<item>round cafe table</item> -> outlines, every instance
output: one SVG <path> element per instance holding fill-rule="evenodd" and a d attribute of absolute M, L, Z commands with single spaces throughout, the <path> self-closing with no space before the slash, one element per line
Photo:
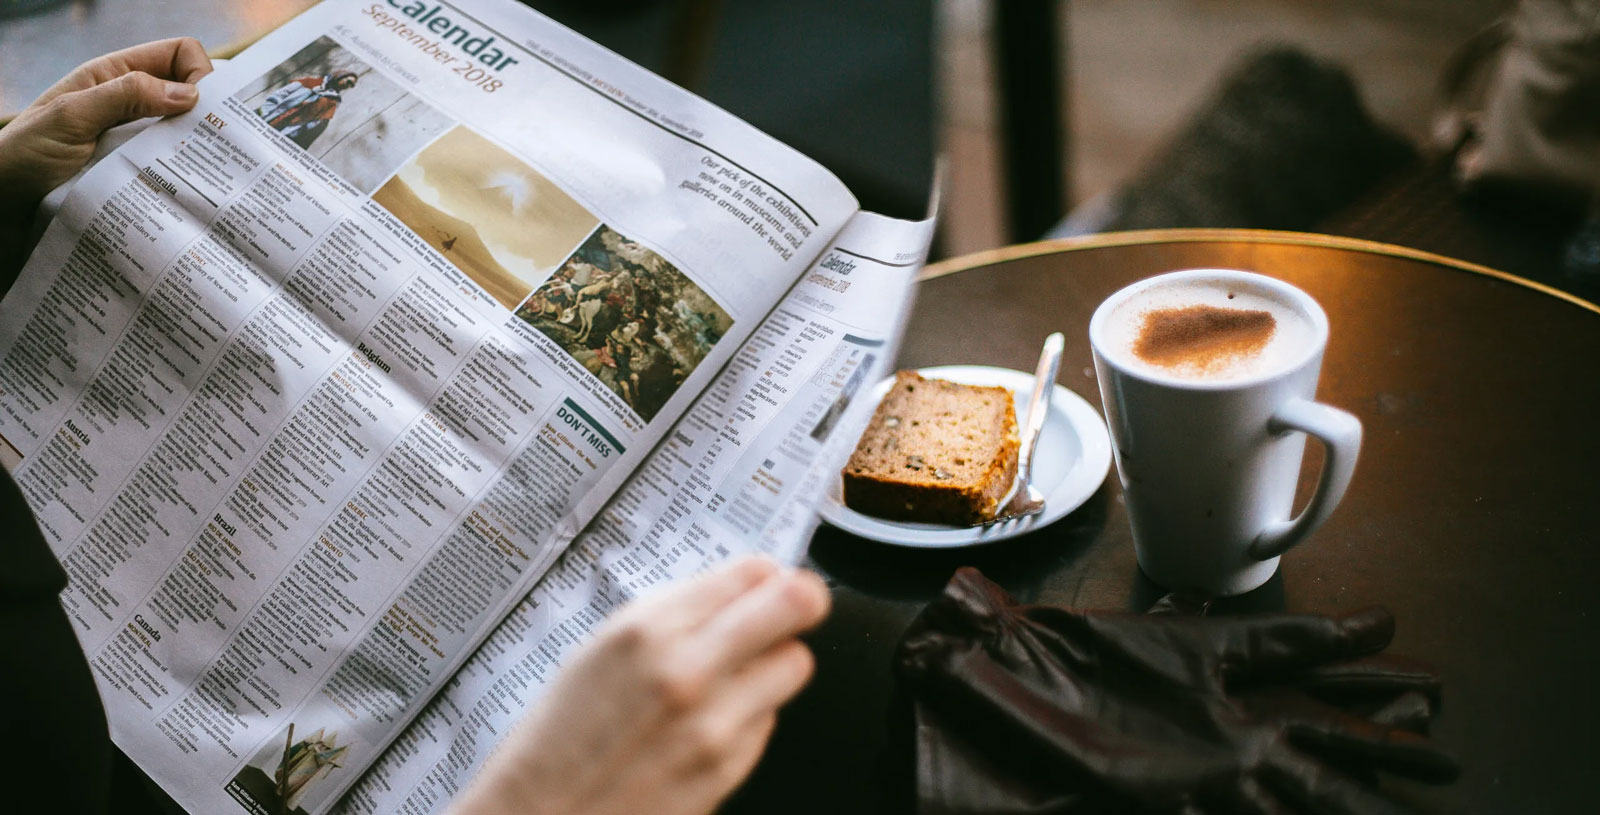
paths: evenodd
<path fill-rule="evenodd" d="M 1354 482 L 1329 522 L 1283 560 L 1278 574 L 1257 591 L 1216 604 L 1213 613 L 1265 610 L 1332 612 L 1383 603 L 1399 621 L 1392 650 L 1433 662 L 1444 679 L 1443 706 L 1432 737 L 1461 760 L 1463 777 L 1446 788 L 1386 780 L 1386 790 L 1428 812 L 1594 812 L 1593 774 L 1600 759 L 1600 636 L 1600 533 L 1600 307 L 1494 270 L 1398 247 L 1308 234 L 1236 230 L 1163 230 L 1022 245 L 945 261 L 925 269 L 898 363 L 901 368 L 970 362 L 1031 371 L 1044 336 L 1059 329 L 1068 339 L 1058 381 L 1100 406 L 1086 326 L 1098 302 L 1128 283 L 1163 271 L 1202 267 L 1242 268 L 1281 278 L 1311 293 L 1327 310 L 1332 330 L 1317 398 L 1357 414 L 1366 433 Z M 891 670 L 892 651 L 908 624 L 960 565 L 973 565 L 1024 601 L 1143 611 L 1162 592 L 1138 571 L 1115 467 L 1098 492 L 1082 507 L 1056 523 L 1009 541 L 960 550 L 918 550 L 873 543 L 824 526 L 814 537 L 809 558 L 833 588 L 834 614 L 810 639 L 818 662 L 814 682 L 783 714 L 767 755 L 725 812 L 870 813 L 911 811 L 909 728 Z M 1301 501 L 1314 482 L 1321 451 L 1308 443 Z"/>

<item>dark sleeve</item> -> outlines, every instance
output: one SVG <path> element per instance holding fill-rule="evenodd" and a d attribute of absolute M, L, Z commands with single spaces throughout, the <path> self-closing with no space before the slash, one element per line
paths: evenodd
<path fill-rule="evenodd" d="M 40 532 L 15 482 L 0 468 L 0 564 L 0 661 L 0 730 L 12 745 L 11 758 L 0 761 L 0 790 L 4 790 L 5 810 L 19 812 L 106 813 L 112 750 L 103 709 L 86 660 L 57 595 L 66 585 L 66 576 Z"/>

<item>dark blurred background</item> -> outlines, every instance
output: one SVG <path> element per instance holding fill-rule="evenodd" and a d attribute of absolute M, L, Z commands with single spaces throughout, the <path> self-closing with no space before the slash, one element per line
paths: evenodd
<path fill-rule="evenodd" d="M 530 0 L 529 5 L 687 87 L 822 162 L 848 184 L 867 208 L 910 218 L 922 212 L 936 152 L 948 157 L 949 176 L 937 258 L 1043 237 L 1162 226 L 1234 226 L 1318 231 L 1393 242 L 1459 257 L 1561 285 L 1562 254 L 1584 213 L 1462 201 L 1451 185 L 1448 150 L 1432 132 L 1447 66 L 1473 37 L 1515 5 L 1508 0 L 882 0 L 848 3 L 813 0 Z M 0 117 L 8 116 L 82 59 L 135 42 L 189 32 L 219 53 L 235 48 L 309 5 L 309 0 L 68 0 L 0 17 Z M 42 1 L 0 0 L 0 9 Z"/>

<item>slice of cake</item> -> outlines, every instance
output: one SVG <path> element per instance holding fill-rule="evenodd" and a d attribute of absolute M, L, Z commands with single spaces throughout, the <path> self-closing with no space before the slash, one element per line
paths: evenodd
<path fill-rule="evenodd" d="M 972 386 L 923 377 L 913 371 L 898 371 L 892 388 L 883 398 L 842 473 L 844 504 L 857 512 L 887 519 L 966 525 L 991 519 L 1016 475 L 1019 443 L 1012 393 L 1007 388 Z"/>

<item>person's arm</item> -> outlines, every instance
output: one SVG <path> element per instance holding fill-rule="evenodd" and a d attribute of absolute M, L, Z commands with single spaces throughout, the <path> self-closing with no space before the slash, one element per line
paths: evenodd
<path fill-rule="evenodd" d="M 190 110 L 199 99 L 193 83 L 211 71 L 211 62 L 199 42 L 191 38 L 178 38 L 144 44 L 90 60 L 58 82 L 0 130 L 0 297 L 9 289 L 25 260 L 25 245 L 37 206 L 47 193 L 76 174 L 91 157 L 99 136 L 111 127 L 140 118 L 170 115 Z"/>
<path fill-rule="evenodd" d="M 830 594 L 817 576 L 809 572 L 781 569 L 770 561 L 751 558 L 642 598 L 622 609 L 562 671 L 550 691 L 507 738 L 455 804 L 450 815 L 633 815 L 699 815 L 710 812 L 752 771 L 775 725 L 776 711 L 806 684 L 814 667 L 811 654 L 795 636 L 817 624 L 827 612 Z"/>

